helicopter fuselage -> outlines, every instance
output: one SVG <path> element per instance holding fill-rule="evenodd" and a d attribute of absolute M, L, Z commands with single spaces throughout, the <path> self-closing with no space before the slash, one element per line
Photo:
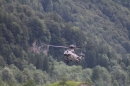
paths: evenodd
<path fill-rule="evenodd" d="M 76 63 L 79 63 L 82 59 L 83 56 L 81 56 L 83 55 L 79 56 L 72 51 L 68 49 L 68 51 L 67 49 L 64 53 L 64 57 L 67 61 L 67 65 L 69 62 L 70 61 L 76 61 Z"/>

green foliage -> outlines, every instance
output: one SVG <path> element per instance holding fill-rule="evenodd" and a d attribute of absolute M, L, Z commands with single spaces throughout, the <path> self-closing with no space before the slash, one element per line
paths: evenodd
<path fill-rule="evenodd" d="M 29 80 L 22 86 L 36 86 L 36 85 L 34 80 Z"/>
<path fill-rule="evenodd" d="M 129 54 L 130 50 L 130 44 L 129 40 L 130 36 L 130 29 L 129 31 L 130 23 L 130 10 L 129 0 L 0 0 L 0 67 L 0 75 L 2 80 L 0 80 L 0 84 L 8 86 L 14 86 L 17 84 L 26 83 L 23 85 L 30 85 L 28 84 L 38 85 L 42 85 L 46 83 L 50 83 L 58 81 L 60 76 L 61 75 L 65 74 L 69 80 L 72 80 L 86 82 L 85 80 L 88 79 L 86 83 L 91 83 L 91 81 L 97 86 L 128 86 L 129 82 L 130 68 L 129 69 L 130 62 L 130 58 Z M 63 54 L 64 50 L 60 49 L 50 48 L 48 54 L 51 56 L 46 56 L 40 52 L 32 52 L 32 45 L 36 40 L 38 43 L 38 47 L 35 49 L 39 49 L 44 43 L 49 44 L 58 45 L 62 45 L 66 46 L 71 44 L 75 44 L 84 48 L 82 49 L 86 56 L 83 60 L 79 66 L 75 66 L 72 62 L 71 66 L 66 65 L 62 62 L 63 60 Z M 72 82 L 71 86 L 77 85 Z M 70 82 L 68 80 L 67 85 Z M 56 86 L 59 82 L 55 84 Z"/>
<path fill-rule="evenodd" d="M 32 20 L 31 18 L 28 24 L 28 25 L 31 29 L 31 31 L 30 38 L 31 36 L 30 41 L 31 43 L 35 41 L 37 37 L 38 38 L 40 38 L 36 40 L 44 42 L 49 42 L 50 38 L 49 39 L 50 34 L 48 30 L 47 31 L 45 24 L 44 26 L 44 22 L 37 18 L 32 18 Z"/>
<path fill-rule="evenodd" d="M 95 85 L 100 86 L 104 86 L 104 85 L 108 86 L 111 85 L 111 76 L 107 70 L 106 69 L 106 68 L 100 66 L 96 66 L 95 68 L 94 66 L 92 77 L 92 81 L 96 82 Z"/>
<path fill-rule="evenodd" d="M 67 82 L 68 86 L 78 86 L 81 82 L 69 81 Z M 57 82 L 47 85 L 44 86 L 58 86 L 59 82 Z"/>
<path fill-rule="evenodd" d="M 87 86 L 94 86 L 93 83 L 90 78 L 87 78 L 86 81 Z"/>
<path fill-rule="evenodd" d="M 100 65 L 106 67 L 107 68 L 109 63 L 109 59 L 106 54 L 101 54 L 103 55 L 99 55 L 99 57 L 98 61 Z"/>
<path fill-rule="evenodd" d="M 58 85 L 59 86 L 68 86 L 67 81 L 68 83 L 68 78 L 64 75 L 62 75 L 59 77 L 60 81 Z"/>
<path fill-rule="evenodd" d="M 16 82 L 14 76 L 12 72 L 9 68 L 5 67 L 2 71 L 2 77 L 3 81 L 8 82 Z"/>
<path fill-rule="evenodd" d="M 4 84 L 3 80 L 0 78 L 0 86 L 3 86 Z"/>
<path fill-rule="evenodd" d="M 120 66 L 115 66 L 111 69 L 114 71 L 111 72 L 112 78 L 113 80 L 117 80 L 119 85 L 127 85 L 129 83 L 127 81 L 128 77 L 126 76 L 128 76 L 126 72 L 121 70 Z"/>
<path fill-rule="evenodd" d="M 81 46 L 85 45 L 85 39 L 86 41 L 84 33 L 77 27 L 73 26 L 75 27 L 72 27 L 68 25 L 66 25 L 65 29 L 63 31 L 63 36 L 64 36 L 66 40 L 71 40 L 67 43 L 71 44 L 72 43 L 77 43 L 75 44 Z"/>
<path fill-rule="evenodd" d="M 0 56 L 0 66 L 4 67 L 6 64 L 6 63 L 2 56 Z"/>
<path fill-rule="evenodd" d="M 114 86 L 119 86 L 118 82 L 116 81 L 118 80 L 114 80 L 113 85 Z"/>

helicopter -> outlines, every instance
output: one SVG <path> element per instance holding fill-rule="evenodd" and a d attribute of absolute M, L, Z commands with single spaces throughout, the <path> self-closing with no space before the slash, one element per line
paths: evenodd
<path fill-rule="evenodd" d="M 64 59 L 65 59 L 67 64 L 71 61 L 76 61 L 77 64 L 80 63 L 84 56 L 85 58 L 85 55 L 81 52 L 78 56 L 75 52 L 75 49 L 82 49 L 82 47 L 76 47 L 75 45 L 71 45 L 68 47 L 64 46 L 60 46 L 48 45 L 52 47 L 63 48 L 68 48 L 64 51 L 63 56 L 64 54 Z"/>
<path fill-rule="evenodd" d="M 83 58 L 85 55 L 81 52 L 79 55 L 75 53 L 75 50 L 78 49 L 82 49 L 82 47 L 76 47 L 76 45 L 73 45 L 73 44 L 67 47 L 68 46 L 61 46 L 51 45 L 43 43 L 42 43 L 40 47 L 39 45 L 38 47 L 37 42 L 34 42 L 33 44 L 32 51 L 36 53 L 38 53 L 43 52 L 46 56 L 49 50 L 49 47 L 61 48 L 65 48 L 66 49 L 63 54 L 63 58 L 65 59 L 67 64 L 72 61 L 75 61 L 76 63 L 80 63 Z"/>

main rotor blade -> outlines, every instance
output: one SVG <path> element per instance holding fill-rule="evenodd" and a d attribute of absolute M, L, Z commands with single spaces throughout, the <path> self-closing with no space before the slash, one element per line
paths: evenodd
<path fill-rule="evenodd" d="M 49 46 L 59 48 L 69 48 L 65 46 L 59 46 L 51 45 L 47 45 Z"/>
<path fill-rule="evenodd" d="M 84 47 L 76 47 L 76 49 L 82 49 Z"/>

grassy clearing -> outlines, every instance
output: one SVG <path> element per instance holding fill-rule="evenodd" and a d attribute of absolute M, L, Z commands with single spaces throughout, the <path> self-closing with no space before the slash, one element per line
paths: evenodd
<path fill-rule="evenodd" d="M 70 86 L 78 86 L 81 82 L 69 81 L 66 83 Z M 58 86 L 59 82 L 57 82 L 47 85 L 44 86 Z"/>

